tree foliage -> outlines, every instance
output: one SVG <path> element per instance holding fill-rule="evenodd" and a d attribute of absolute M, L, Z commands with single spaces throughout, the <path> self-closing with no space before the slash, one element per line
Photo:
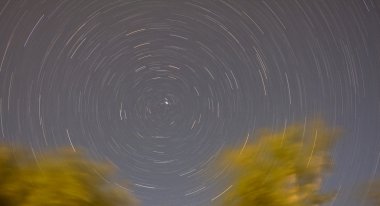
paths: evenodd
<path fill-rule="evenodd" d="M 366 185 L 367 188 L 362 189 L 362 191 L 368 191 L 368 194 L 364 194 L 361 192 L 358 193 L 362 195 L 362 198 L 369 198 L 370 205 L 376 206 L 380 206 L 380 180 L 378 179 L 374 180 L 373 180 Z"/>
<path fill-rule="evenodd" d="M 136 203 L 131 195 L 124 190 L 109 181 L 110 176 L 112 171 L 110 165 L 89 161 L 82 153 L 64 149 L 54 152 L 47 152 L 37 156 L 34 153 L 1 145 L 0 150 L 0 205 L 5 206 L 99 206 L 117 206 L 121 205 L 125 206 L 132 205 Z"/>
<path fill-rule="evenodd" d="M 282 131 L 278 132 L 271 132 L 267 131 L 258 136 L 253 143 L 248 143 L 237 149 L 232 149 L 225 152 L 222 156 L 222 162 L 232 170 L 232 186 L 221 198 L 222 205 L 257 206 L 315 206 L 329 201 L 333 196 L 333 194 L 323 194 L 320 192 L 321 182 L 324 173 L 331 168 L 331 160 L 329 152 L 334 143 L 337 136 L 336 129 L 328 128 L 322 121 L 318 121 L 306 127 L 300 125 L 296 125 L 286 128 Z"/>

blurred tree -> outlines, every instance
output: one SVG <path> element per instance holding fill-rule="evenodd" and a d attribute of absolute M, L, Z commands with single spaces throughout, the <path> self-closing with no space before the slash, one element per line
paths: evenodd
<path fill-rule="evenodd" d="M 36 156 L 32 152 L 28 152 L 2 145 L 0 149 L 0 206 L 109 206 L 121 206 L 137 205 L 133 197 L 123 189 L 111 183 L 108 179 L 112 171 L 110 165 L 93 162 L 85 158 L 81 153 L 66 149 L 61 150 L 54 152 L 49 152 Z"/>
<path fill-rule="evenodd" d="M 256 139 L 254 143 L 249 143 L 238 149 L 229 150 L 223 153 L 221 159 L 224 166 L 228 165 L 232 175 L 232 187 L 224 194 L 220 197 L 222 205 L 235 206 L 233 205 L 246 206 L 313 206 L 320 205 L 329 201 L 335 195 L 331 194 L 321 194 L 320 191 L 322 176 L 332 167 L 329 151 L 336 139 L 337 135 L 336 129 L 327 128 L 322 121 L 316 121 L 308 127 L 297 125 L 286 128 L 283 131 L 276 133 L 265 131 Z"/>
<path fill-rule="evenodd" d="M 361 190 L 362 191 L 366 191 L 370 192 L 368 194 L 364 194 L 361 192 L 359 192 L 359 193 L 363 199 L 369 197 L 370 203 L 373 203 L 369 205 L 380 206 L 380 180 L 378 179 L 375 180 L 371 182 L 367 183 L 366 187 L 369 187 Z"/>

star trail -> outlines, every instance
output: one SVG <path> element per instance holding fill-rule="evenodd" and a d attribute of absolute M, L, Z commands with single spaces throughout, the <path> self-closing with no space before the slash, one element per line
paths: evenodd
<path fill-rule="evenodd" d="M 315 115 L 322 115 L 331 125 L 343 128 L 345 133 L 334 151 L 335 170 L 325 181 L 324 187 L 336 190 L 338 195 L 331 204 L 336 206 L 365 205 L 366 199 L 354 200 L 353 191 L 362 182 L 377 177 L 380 148 L 380 2 L 376 0 L 293 0 L 208 1 L 120 0 L 0 0 L 0 139 L 11 144 L 20 143 L 38 153 L 47 148 L 70 147 L 74 150 L 84 148 L 93 158 L 110 162 L 118 167 L 121 178 L 127 179 L 131 185 L 130 189 L 144 205 L 166 206 L 175 205 L 210 205 L 231 187 L 224 179 L 226 173 L 221 171 L 210 176 L 207 171 L 223 148 L 242 144 L 261 127 L 278 130 L 296 122 L 305 123 Z"/>

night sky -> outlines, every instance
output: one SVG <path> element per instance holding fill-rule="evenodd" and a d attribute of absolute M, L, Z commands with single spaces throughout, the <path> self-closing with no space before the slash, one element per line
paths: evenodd
<path fill-rule="evenodd" d="M 321 116 L 333 127 L 340 127 L 345 132 L 333 151 L 336 169 L 325 180 L 324 189 L 338 192 L 331 205 L 340 206 L 367 205 L 366 198 L 355 196 L 361 184 L 376 178 L 380 159 L 380 0 L 247 0 L 243 1 L 163 0 L 118 1 L 110 0 L 0 0 L 0 139 L 4 142 L 23 145 L 37 153 L 43 150 L 68 146 L 76 150 L 83 147 L 94 159 L 111 162 L 119 168 L 119 175 L 130 182 L 129 188 L 145 206 L 210 206 L 230 185 L 224 181 L 227 174 L 222 171 L 207 177 L 206 171 L 223 148 L 239 146 L 261 128 L 280 130 L 295 122 L 306 124 L 315 116 Z"/>

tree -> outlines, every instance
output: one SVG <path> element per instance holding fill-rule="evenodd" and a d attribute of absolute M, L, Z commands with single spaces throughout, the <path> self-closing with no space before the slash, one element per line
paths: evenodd
<path fill-rule="evenodd" d="M 370 204 L 368 205 L 379 206 L 380 206 L 380 181 L 379 179 L 375 179 L 368 182 L 364 186 L 364 188 L 359 188 L 361 189 L 359 193 L 358 191 L 360 197 L 363 198 L 364 198 L 364 202 L 366 202 L 368 197 L 368 201 Z M 363 193 L 363 191 L 365 191 L 368 193 Z"/>
<path fill-rule="evenodd" d="M 24 150 L 16 149 L 2 145 L 0 149 L 0 205 L 5 206 L 94 206 L 127 206 L 136 204 L 132 196 L 124 190 L 112 183 L 109 179 L 112 171 L 110 165 L 94 162 L 87 159 L 82 153 L 67 149 L 63 149 L 53 152 L 46 152 L 36 156 L 31 152 Z"/>
<path fill-rule="evenodd" d="M 300 125 L 296 125 L 286 128 L 282 131 L 278 132 L 271 132 L 267 131 L 258 136 L 253 143 L 248 143 L 237 149 L 231 149 L 224 152 L 221 158 L 223 165 L 228 165 L 232 175 L 232 186 L 221 198 L 222 205 L 235 206 L 233 205 L 246 206 L 313 206 L 320 205 L 330 200 L 334 194 L 323 194 L 320 192 L 321 182 L 324 173 L 331 168 L 331 159 L 329 152 L 335 141 L 337 136 L 336 129 L 327 128 L 324 123 L 320 121 L 316 122 L 306 127 Z"/>

